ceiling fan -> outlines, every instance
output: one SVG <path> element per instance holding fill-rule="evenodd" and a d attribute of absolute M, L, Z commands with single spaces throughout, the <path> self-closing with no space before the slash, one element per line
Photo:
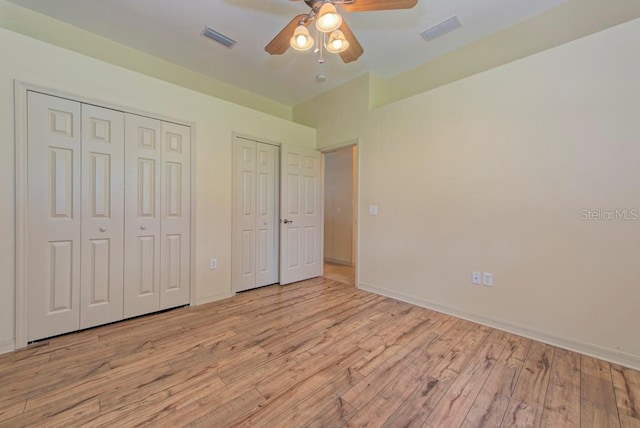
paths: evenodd
<path fill-rule="evenodd" d="M 329 52 L 339 54 L 345 63 L 355 61 L 363 54 L 364 50 L 347 24 L 334 6 L 338 4 L 344 10 L 348 12 L 358 12 L 403 9 L 408 9 L 414 7 L 418 0 L 303 0 L 312 10 L 308 13 L 295 16 L 274 38 L 265 48 L 265 51 L 272 55 L 282 55 L 291 47 L 297 50 L 304 51 L 313 48 L 314 41 L 309 32 L 309 27 L 314 20 L 321 39 L 317 42 L 316 53 L 325 49 Z"/>

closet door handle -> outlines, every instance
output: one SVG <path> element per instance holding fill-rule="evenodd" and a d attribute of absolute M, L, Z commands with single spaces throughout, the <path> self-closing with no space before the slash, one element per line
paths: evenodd
<path fill-rule="evenodd" d="M 104 233 L 107 230 L 106 227 L 101 227 L 100 226 L 99 231 Z"/>
<path fill-rule="evenodd" d="M 141 231 L 142 230 L 146 230 L 146 226 L 140 226 Z"/>
<path fill-rule="evenodd" d="M 286 224 L 290 224 L 294 222 L 292 220 L 284 219 L 283 223 Z"/>

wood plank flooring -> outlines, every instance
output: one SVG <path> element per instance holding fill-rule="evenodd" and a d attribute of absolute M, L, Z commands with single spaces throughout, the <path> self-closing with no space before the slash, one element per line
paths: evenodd
<path fill-rule="evenodd" d="M 324 273 L 323 275 L 325 278 L 341 282 L 351 285 L 355 285 L 355 267 L 337 264 L 336 263 L 324 262 Z"/>
<path fill-rule="evenodd" d="M 501 427 L 640 427 L 640 372 L 631 370 L 473 323 L 355 289 L 349 285 L 323 277 L 287 286 L 273 286 L 247 292 L 212 304 L 174 310 L 51 339 L 0 357 L 0 427 L 128 427 L 132 426 L 255 427 Z"/>

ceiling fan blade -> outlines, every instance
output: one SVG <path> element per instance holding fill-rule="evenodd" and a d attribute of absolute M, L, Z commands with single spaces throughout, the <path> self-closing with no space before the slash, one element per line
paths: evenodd
<path fill-rule="evenodd" d="M 347 23 L 344 19 L 339 29 L 344 33 L 345 39 L 349 42 L 349 46 L 347 50 L 339 54 L 341 57 L 344 63 L 349 63 L 355 61 L 364 53 L 364 49 L 360 44 L 351 30 Z"/>
<path fill-rule="evenodd" d="M 300 14 L 293 18 L 273 39 L 265 48 L 265 51 L 272 55 L 280 55 L 285 53 L 290 46 L 290 39 L 299 23 L 306 17 L 306 14 Z M 308 27 L 311 21 L 308 21 L 304 24 Z"/>
<path fill-rule="evenodd" d="M 339 4 L 345 11 L 352 12 L 376 11 L 383 10 L 406 9 L 413 8 L 417 3 L 418 0 L 357 0 L 353 3 L 343 4 Z"/>

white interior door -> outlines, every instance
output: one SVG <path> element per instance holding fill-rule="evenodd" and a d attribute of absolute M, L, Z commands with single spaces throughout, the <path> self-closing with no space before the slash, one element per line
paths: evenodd
<path fill-rule="evenodd" d="M 273 284 L 279 282 L 278 249 L 278 243 L 279 237 L 277 232 L 279 208 L 277 202 L 279 190 L 278 186 L 279 148 L 269 144 L 257 143 L 256 148 L 257 173 L 256 204 L 256 283 L 257 287 Z"/>
<path fill-rule="evenodd" d="M 166 122 L 162 122 L 161 130 L 162 134 L 162 170 L 161 215 L 161 246 L 160 299 L 160 308 L 165 309 L 188 304 L 190 300 L 190 142 L 190 127 Z"/>
<path fill-rule="evenodd" d="M 255 259 L 256 241 L 256 167 L 256 142 L 242 138 L 236 137 L 234 142 L 235 178 L 234 225 L 233 256 L 233 275 L 234 291 L 243 291 L 256 287 Z"/>
<path fill-rule="evenodd" d="M 322 275 L 322 219 L 323 215 L 322 176 L 322 156 L 320 152 L 285 146 L 281 146 L 281 178 L 280 183 L 281 189 L 280 206 L 281 220 L 280 231 L 281 235 L 280 244 L 280 284 L 286 284 Z"/>
<path fill-rule="evenodd" d="M 28 202 L 27 262 L 29 267 L 27 274 L 27 340 L 31 341 L 64 333 L 78 329 L 80 317 L 80 293 L 81 179 L 81 128 L 80 103 L 32 92 L 28 92 Z"/>
<path fill-rule="evenodd" d="M 124 113 L 90 105 L 82 104 L 82 188 L 81 297 L 80 328 L 86 328 L 123 319 L 124 207 Z"/>
<path fill-rule="evenodd" d="M 125 161 L 126 165 L 125 184 L 125 260 L 124 315 L 126 318 L 157 311 L 160 307 L 160 260 L 161 209 L 160 204 L 161 182 L 161 121 L 131 114 L 125 114 Z"/>
<path fill-rule="evenodd" d="M 279 164 L 279 147 L 272 145 L 258 142 L 237 136 L 234 140 L 234 222 L 233 245 L 233 280 L 234 291 L 242 291 L 258 287 L 277 283 L 279 278 L 278 265 L 279 250 L 278 217 L 279 206 L 278 201 L 279 195 L 278 176 Z"/>

